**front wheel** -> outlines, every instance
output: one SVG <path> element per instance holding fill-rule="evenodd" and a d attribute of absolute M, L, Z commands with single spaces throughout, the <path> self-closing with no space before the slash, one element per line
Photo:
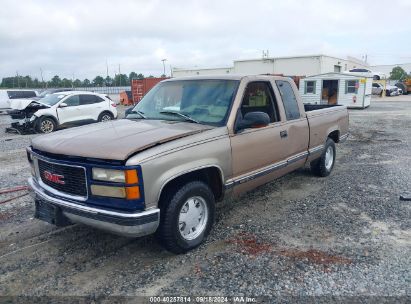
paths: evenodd
<path fill-rule="evenodd" d="M 55 120 L 49 117 L 41 117 L 39 121 L 37 127 L 37 132 L 42 133 L 50 133 L 54 131 L 55 131 L 57 126 Z"/>
<path fill-rule="evenodd" d="M 331 172 L 334 166 L 336 154 L 336 150 L 334 141 L 332 139 L 328 138 L 326 142 L 324 150 L 320 158 L 311 162 L 311 169 L 313 173 L 321 177 L 325 177 L 329 175 Z"/>
<path fill-rule="evenodd" d="M 168 250 L 177 254 L 186 252 L 198 246 L 204 241 L 211 229 L 214 221 L 215 209 L 215 199 L 212 191 L 206 184 L 200 181 L 192 181 L 180 187 L 180 188 L 165 195 L 162 202 L 160 226 L 158 232 L 159 239 L 163 246 Z"/>

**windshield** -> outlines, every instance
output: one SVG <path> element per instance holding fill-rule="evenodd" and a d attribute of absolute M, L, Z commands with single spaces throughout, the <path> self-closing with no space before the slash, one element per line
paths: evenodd
<path fill-rule="evenodd" d="M 220 126 L 224 125 L 226 121 L 232 101 L 235 95 L 239 81 L 233 80 L 182 80 L 180 81 L 170 81 L 161 83 L 154 87 L 133 109 L 127 116 L 127 118 L 136 119 L 154 119 L 169 120 L 188 121 L 198 123 Z"/>
<path fill-rule="evenodd" d="M 51 94 L 39 100 L 39 102 L 52 106 L 59 102 L 60 100 L 66 96 L 67 95 L 59 94 Z"/>

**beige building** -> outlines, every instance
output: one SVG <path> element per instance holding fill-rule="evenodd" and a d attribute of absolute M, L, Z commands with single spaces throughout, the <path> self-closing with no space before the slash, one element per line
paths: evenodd
<path fill-rule="evenodd" d="M 258 59 L 238 60 L 234 61 L 232 66 L 213 68 L 173 68 L 173 77 L 199 75 L 232 74 L 282 74 L 288 76 L 307 76 L 332 72 L 341 72 L 356 68 L 361 68 L 370 69 L 367 63 L 352 57 L 345 59 L 324 55 L 309 55 L 305 56 L 279 57 L 260 58 Z"/>

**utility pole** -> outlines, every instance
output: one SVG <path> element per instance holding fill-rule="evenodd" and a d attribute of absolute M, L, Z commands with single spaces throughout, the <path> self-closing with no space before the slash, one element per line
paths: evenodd
<path fill-rule="evenodd" d="M 163 59 L 161 60 L 163 63 L 163 75 L 167 75 L 165 73 L 165 61 L 167 61 L 167 59 Z"/>
<path fill-rule="evenodd" d="M 20 88 L 20 84 L 19 79 L 18 71 L 16 71 L 17 79 L 17 87 Z"/>
<path fill-rule="evenodd" d="M 119 86 L 121 86 L 121 76 L 120 63 L 119 66 Z"/>
<path fill-rule="evenodd" d="M 44 88 L 44 84 L 43 73 L 42 68 L 40 68 L 41 77 L 42 83 L 43 88 Z"/>

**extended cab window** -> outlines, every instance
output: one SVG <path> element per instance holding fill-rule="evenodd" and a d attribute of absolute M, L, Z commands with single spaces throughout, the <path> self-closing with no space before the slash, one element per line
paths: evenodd
<path fill-rule="evenodd" d="M 241 113 L 244 118 L 246 113 L 253 112 L 262 112 L 267 113 L 270 118 L 270 122 L 274 122 L 279 121 L 279 117 L 277 109 L 274 105 L 275 103 L 272 92 L 270 84 L 267 82 L 253 82 L 248 84 L 243 97 L 241 108 Z"/>
<path fill-rule="evenodd" d="M 276 83 L 282 99 L 286 115 L 287 120 L 291 120 L 298 119 L 300 118 L 300 114 L 297 100 L 293 89 L 291 85 L 288 81 L 278 80 L 277 79 Z"/>
<path fill-rule="evenodd" d="M 80 100 L 79 95 L 75 95 L 71 96 L 63 102 L 67 104 L 67 106 L 78 106 L 80 102 Z"/>

